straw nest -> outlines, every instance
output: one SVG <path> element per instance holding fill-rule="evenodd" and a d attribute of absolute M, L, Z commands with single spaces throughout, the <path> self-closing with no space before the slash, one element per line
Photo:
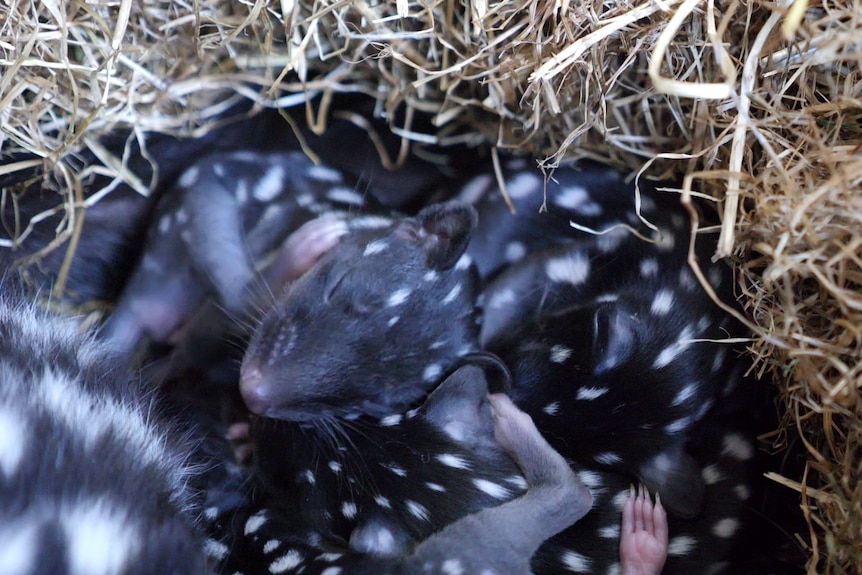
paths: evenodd
<path fill-rule="evenodd" d="M 809 571 L 862 571 L 862 401 L 862 156 L 858 152 L 862 130 L 862 7 L 857 0 L 617 0 L 574 2 L 567 0 L 401 0 L 161 1 L 102 0 L 10 0 L 0 15 L 0 151 L 34 153 L 36 159 L 2 162 L 0 175 L 42 164 L 67 195 L 67 217 L 58 232 L 60 240 L 70 235 L 80 180 L 95 169 L 125 179 L 145 194 L 155 183 L 136 181 L 96 140 L 116 127 L 132 127 L 140 140 L 149 132 L 200 133 L 237 98 L 249 98 L 265 106 L 291 106 L 308 94 L 321 96 L 308 116 L 320 125 L 331 94 L 355 90 L 377 98 L 379 114 L 404 119 L 390 128 L 408 141 L 483 142 L 528 153 L 550 168 L 565 157 L 592 156 L 634 171 L 649 163 L 648 174 L 681 180 L 683 193 L 712 198 L 722 218 L 715 254 L 735 262 L 745 319 L 755 332 L 750 348 L 758 375 L 771 374 L 778 382 L 783 425 L 771 439 L 779 450 L 793 437 L 801 437 L 809 461 L 800 477 L 772 476 L 785 487 L 797 490 L 810 533 L 800 534 L 810 549 Z M 60 158 L 88 146 L 106 165 L 77 171 Z M 416 112 L 431 114 L 436 130 L 419 134 L 412 123 Z"/>

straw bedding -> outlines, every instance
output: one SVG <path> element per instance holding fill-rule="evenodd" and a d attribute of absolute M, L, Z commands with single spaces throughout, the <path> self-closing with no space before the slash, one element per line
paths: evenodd
<path fill-rule="evenodd" d="M 754 335 L 750 347 L 757 375 L 777 380 L 781 426 L 768 440 L 778 450 L 800 437 L 808 460 L 800 476 L 773 475 L 779 489 L 796 489 L 810 532 L 799 534 L 809 551 L 809 572 L 862 571 L 862 405 L 858 396 L 862 387 L 862 105 L 862 4 L 857 0 L 614 0 L 573 2 L 569 0 L 307 0 L 162 2 L 155 0 L 30 1 L 6 0 L 0 15 L 0 177 L 44 166 L 58 192 L 58 204 L 67 216 L 57 231 L 59 243 L 72 236 L 82 182 L 93 171 L 108 173 L 147 194 L 158 182 L 139 182 L 96 140 L 117 127 L 131 128 L 142 142 L 150 132 L 200 134 L 237 99 L 251 99 L 263 106 L 288 106 L 319 95 L 307 118 L 320 130 L 331 94 L 357 91 L 377 98 L 377 113 L 393 120 L 390 128 L 407 142 L 488 143 L 537 157 L 549 172 L 560 159 L 589 155 L 634 173 L 682 181 L 681 194 L 712 198 L 723 223 L 715 232 L 717 257 L 730 258 L 738 273 L 739 297 Z M 106 165 L 77 168 L 67 159 L 87 147 Z M 414 121 L 417 114 L 431 114 L 435 130 L 419 132 Z"/>

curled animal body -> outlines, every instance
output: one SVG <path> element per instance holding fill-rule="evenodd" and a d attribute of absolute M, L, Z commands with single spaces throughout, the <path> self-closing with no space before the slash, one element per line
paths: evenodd
<path fill-rule="evenodd" d="M 347 424 L 335 422 L 294 423 L 262 418 L 255 421 L 256 465 L 265 488 L 260 503 L 268 507 L 248 518 L 238 531 L 228 570 L 237 569 L 244 573 L 446 573 L 458 566 L 462 572 L 529 573 L 529 561 L 544 540 L 570 526 L 589 510 L 592 496 L 566 463 L 543 439 L 529 418 L 502 395 L 489 395 L 486 380 L 480 368 L 469 365 L 459 368 L 436 389 L 419 409 L 377 421 L 361 418 Z M 350 441 L 341 443 L 340 424 L 353 430 Z"/>
<path fill-rule="evenodd" d="M 579 463 L 632 473 L 660 495 L 670 511 L 683 516 L 696 514 L 702 502 L 703 485 L 696 462 L 682 449 L 695 423 L 744 380 L 739 348 L 726 341 L 743 333 L 731 316 L 712 301 L 689 267 L 689 215 L 675 196 L 661 193 L 647 181 L 639 186 L 640 213 L 635 211 L 635 189 L 611 170 L 590 163 L 557 169 L 547 183 L 530 171 L 505 171 L 517 212 L 513 216 L 496 196 L 478 201 L 480 224 L 469 249 L 478 265 L 493 277 L 481 295 L 483 324 L 480 339 L 481 347 L 498 355 L 513 370 L 513 400 L 533 417 L 555 447 Z M 711 264 L 708 238 L 698 237 L 693 252 L 712 288 L 725 302 L 732 302 L 731 269 L 722 263 Z M 596 231 L 590 234 L 572 227 L 570 221 Z M 545 191 L 546 211 L 539 213 Z"/>
<path fill-rule="evenodd" d="M 196 528 L 196 500 L 188 485 L 194 471 L 188 461 L 191 449 L 169 421 L 161 417 L 153 395 L 128 368 L 90 335 L 80 334 L 74 322 L 40 311 L 12 292 L 7 281 L 0 296 L 0 510 L 0 572 L 11 575 L 62 574 L 181 574 L 210 572 L 212 568 L 205 555 L 206 541 Z"/>
<path fill-rule="evenodd" d="M 507 545 L 505 540 L 546 541 L 531 555 L 530 568 L 536 574 L 620 572 L 621 513 L 630 492 L 631 477 L 572 464 L 582 492 L 572 503 L 580 507 L 590 499 L 593 507 L 577 522 L 549 539 L 546 527 L 553 522 L 554 496 L 536 490 L 529 505 L 505 505 L 534 490 L 537 469 L 555 470 L 547 444 L 524 432 L 503 451 L 495 432 L 500 423 L 494 396 L 489 397 L 484 377 L 476 366 L 460 367 L 436 389 L 419 409 L 375 421 L 364 417 L 347 422 L 332 420 L 301 424 L 261 418 L 255 422 L 256 466 L 261 482 L 258 505 L 237 528 L 227 569 L 250 574 L 272 571 L 292 573 L 385 573 L 394 562 L 421 552 L 422 542 L 436 532 L 440 560 L 433 564 L 465 565 L 462 556 L 476 556 L 479 565 Z M 705 483 L 705 503 L 695 518 L 671 518 L 669 554 L 663 573 L 731 572 L 749 510 L 746 502 L 752 495 L 754 449 L 745 424 L 725 414 L 712 414 L 699 423 L 695 437 L 687 446 Z M 511 533 L 493 545 L 475 536 L 445 537 L 446 526 L 466 522 L 482 510 L 494 510 L 496 533 Z M 516 573 L 512 563 L 494 572 Z"/>
<path fill-rule="evenodd" d="M 247 405 L 256 414 L 296 421 L 363 414 L 382 416 L 399 413 L 421 402 L 463 356 L 475 351 L 479 328 L 475 311 L 479 280 L 464 253 L 477 218 L 472 207 L 458 202 L 430 205 L 414 217 L 385 218 L 361 216 L 322 224 L 344 226 L 347 232 L 309 271 L 287 288 L 266 312 L 251 339 L 242 362 L 240 388 Z"/>
<path fill-rule="evenodd" d="M 265 279 L 273 288 L 292 278 L 291 263 L 276 255 L 277 249 L 290 233 L 315 216 L 324 213 L 333 214 L 358 209 L 373 210 L 374 202 L 345 183 L 340 173 L 330 168 L 315 165 L 302 152 L 264 153 L 243 151 L 207 156 L 187 168 L 157 204 L 147 236 L 145 250 L 104 330 L 104 337 L 120 350 L 131 350 L 145 337 L 160 343 L 168 342 L 210 295 L 229 313 L 241 318 L 259 294 L 254 291 L 263 287 L 258 280 L 257 270 L 269 266 Z"/>

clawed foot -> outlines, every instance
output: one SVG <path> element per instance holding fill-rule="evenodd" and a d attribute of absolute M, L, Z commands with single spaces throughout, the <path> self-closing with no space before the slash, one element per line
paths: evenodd
<path fill-rule="evenodd" d="M 666 561 L 668 546 L 668 533 L 667 516 L 657 495 L 655 505 L 645 488 L 638 486 L 637 493 L 633 487 L 630 496 L 624 504 L 620 542 L 620 556 L 623 575 L 659 575 Z"/>

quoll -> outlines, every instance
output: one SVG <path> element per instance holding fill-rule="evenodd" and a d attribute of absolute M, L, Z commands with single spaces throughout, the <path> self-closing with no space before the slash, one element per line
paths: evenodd
<path fill-rule="evenodd" d="M 258 268 L 268 268 L 264 278 L 273 287 L 292 279 L 290 266 L 277 258 L 277 249 L 290 233 L 317 215 L 358 209 L 373 210 L 376 205 L 372 199 L 350 187 L 338 171 L 314 164 L 302 152 L 260 153 L 242 151 L 207 156 L 188 167 L 158 202 L 147 235 L 144 251 L 103 331 L 105 338 L 119 350 L 130 350 L 146 337 L 155 342 L 169 342 L 209 295 L 229 312 L 241 318 L 253 304 L 259 284 Z"/>
<path fill-rule="evenodd" d="M 494 442 L 487 387 L 481 371 L 474 367 L 462 367 L 444 381 L 419 410 L 375 420 L 360 417 L 339 429 L 336 422 L 294 423 L 262 418 L 255 422 L 256 464 L 262 484 L 257 508 L 237 530 L 241 534 L 228 564 L 244 572 L 319 573 L 342 568 L 344 573 L 375 573 L 393 557 L 408 553 L 417 543 L 455 521 L 520 496 L 531 481 Z M 714 413 L 699 423 L 695 437 L 686 445 L 706 485 L 704 506 L 695 518 L 671 520 L 666 573 L 732 572 L 731 558 L 740 541 L 752 491 L 754 449 L 745 425 L 724 413 Z M 572 526 L 545 542 L 532 557 L 531 568 L 534 573 L 620 573 L 621 510 L 630 493 L 631 479 L 623 474 L 570 465 L 591 494 L 592 508 Z M 519 508 L 517 516 L 496 515 L 500 521 L 510 521 L 526 539 L 545 507 Z M 451 558 L 475 552 L 481 559 L 485 551 L 470 539 L 448 541 Z"/>
<path fill-rule="evenodd" d="M 543 541 L 580 519 L 591 507 L 592 496 L 566 463 L 543 439 L 529 418 L 502 395 L 489 395 L 485 377 L 479 368 L 471 365 L 459 368 L 432 393 L 422 407 L 406 415 L 389 416 L 380 421 L 356 420 L 351 441 L 341 443 L 341 434 L 325 425 L 258 419 L 255 425 L 257 464 L 266 487 L 263 510 L 248 517 L 233 548 L 241 551 L 229 558 L 228 568 L 247 573 L 447 573 L 456 567 L 465 573 L 529 573 L 529 560 Z"/>
<path fill-rule="evenodd" d="M 240 388 L 247 405 L 254 413 L 293 421 L 363 414 L 382 416 L 398 413 L 421 402 L 461 358 L 476 349 L 479 328 L 475 308 L 479 285 L 476 273 L 464 256 L 477 217 L 472 207 L 455 202 L 431 205 L 410 218 L 387 219 L 360 217 L 343 220 L 350 229 L 309 271 L 288 287 L 265 313 L 250 342 L 242 362 Z"/>
<path fill-rule="evenodd" d="M 195 472 L 190 460 L 194 442 L 157 409 L 154 396 L 128 368 L 90 334 L 82 334 L 74 322 L 37 309 L 23 292 L 6 280 L 0 293 L 0 456 L 0 572 L 11 575 L 70 574 L 179 574 L 215 572 L 204 551 L 208 543 L 197 527 L 198 502 L 189 484 Z"/>

